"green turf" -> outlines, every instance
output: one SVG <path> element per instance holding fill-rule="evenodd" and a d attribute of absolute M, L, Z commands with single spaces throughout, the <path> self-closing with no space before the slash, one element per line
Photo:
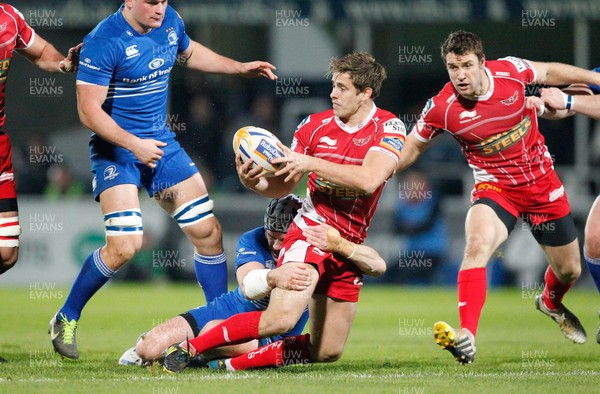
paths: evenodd
<path fill-rule="evenodd" d="M 233 373 L 191 369 L 177 375 L 169 375 L 156 368 L 119 367 L 116 361 L 125 349 L 132 346 L 140 333 L 193 306 L 202 296 L 197 286 L 115 285 L 102 290 L 87 306 L 79 326 L 77 336 L 81 360 L 75 363 L 63 361 L 53 353 L 47 329 L 47 323 L 66 297 L 67 289 L 40 291 L 20 288 L 0 290 L 0 354 L 10 362 L 0 365 L 0 393 L 43 393 L 47 392 L 118 393 L 124 392 L 161 394 L 174 393 L 327 393 L 488 393 L 577 393 L 598 392 L 600 347 L 595 341 L 600 298 L 595 292 L 574 289 L 565 302 L 580 318 L 590 337 L 585 345 L 576 345 L 564 339 L 555 323 L 535 310 L 531 292 L 518 290 L 489 291 L 479 330 L 477 359 L 472 366 L 461 366 L 432 342 L 431 327 L 436 320 L 446 320 L 452 324 L 457 322 L 455 289 L 407 288 L 366 286 L 361 295 L 358 314 L 343 357 L 338 363 L 307 366 L 294 366 L 281 369 Z"/>

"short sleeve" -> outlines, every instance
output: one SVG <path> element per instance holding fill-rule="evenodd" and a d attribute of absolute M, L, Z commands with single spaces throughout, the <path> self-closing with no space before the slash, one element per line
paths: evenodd
<path fill-rule="evenodd" d="M 422 111 L 419 118 L 414 126 L 413 133 L 418 140 L 424 143 L 427 143 L 437 136 L 443 133 L 443 129 L 435 119 L 435 102 L 433 98 L 430 98 L 427 102 Z"/>
<path fill-rule="evenodd" d="M 16 44 L 15 48 L 19 50 L 26 49 L 33 43 L 35 37 L 35 33 L 33 29 L 28 25 L 23 15 L 20 11 L 13 7 L 9 5 L 5 5 L 5 10 L 14 18 L 16 25 L 17 33 L 17 37 Z"/>
<path fill-rule="evenodd" d="M 398 118 L 391 118 L 383 123 L 383 131 L 380 135 L 376 144 L 369 149 L 371 151 L 377 151 L 389 155 L 397 161 L 400 157 L 405 142 L 406 134 L 406 129 L 404 123 Z"/>
<path fill-rule="evenodd" d="M 91 38 L 85 40 L 80 53 L 79 67 L 78 69 L 77 80 L 88 83 L 103 86 L 109 86 L 113 76 L 116 65 L 116 59 L 114 55 L 115 49 L 115 44 L 106 39 L 100 38 Z"/>
<path fill-rule="evenodd" d="M 510 71 L 511 77 L 518 79 L 526 84 L 530 84 L 536 82 L 537 76 L 535 70 L 527 60 L 515 57 L 509 56 L 497 60 L 503 63 L 508 66 Z"/>
<path fill-rule="evenodd" d="M 309 130 L 312 126 L 311 122 L 311 117 L 310 115 L 305 118 L 302 121 L 297 127 L 295 131 L 294 136 L 290 148 L 291 150 L 299 153 L 306 154 L 308 149 L 308 138 Z"/>
<path fill-rule="evenodd" d="M 251 262 L 258 262 L 264 265 L 265 263 L 260 255 L 255 241 L 255 237 L 252 236 L 254 232 L 249 232 L 243 234 L 240 238 L 237 245 L 236 252 L 236 259 L 235 263 L 236 269 L 245 264 Z"/>

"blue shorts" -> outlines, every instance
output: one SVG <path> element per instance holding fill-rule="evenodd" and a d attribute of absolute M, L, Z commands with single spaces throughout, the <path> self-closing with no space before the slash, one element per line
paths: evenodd
<path fill-rule="evenodd" d="M 139 188 L 143 186 L 150 197 L 154 197 L 160 191 L 171 187 L 189 178 L 199 171 L 194 162 L 176 140 L 165 141 L 169 144 L 161 148 L 165 155 L 156 163 L 156 168 L 150 168 L 137 161 L 115 159 L 115 155 L 102 155 L 92 147 L 91 163 L 93 176 L 93 191 L 95 199 L 99 201 L 99 195 L 104 191 L 115 186 L 125 184 L 134 184 Z"/>
<path fill-rule="evenodd" d="M 195 336 L 198 336 L 203 327 L 209 322 L 213 320 L 223 320 L 240 313 L 259 311 L 261 310 L 250 302 L 243 298 L 239 289 L 237 289 L 221 295 L 206 305 L 190 310 L 180 315 L 186 319 L 190 325 Z M 259 340 L 259 347 L 272 343 L 283 337 L 279 335 L 267 338 L 263 338 Z"/>

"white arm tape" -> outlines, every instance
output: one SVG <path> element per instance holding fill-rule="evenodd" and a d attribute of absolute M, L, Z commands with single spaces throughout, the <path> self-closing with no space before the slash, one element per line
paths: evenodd
<path fill-rule="evenodd" d="M 271 290 L 271 288 L 268 284 L 267 276 L 270 270 L 271 269 L 257 269 L 249 272 L 246 275 L 243 279 L 242 282 L 244 286 L 245 293 L 247 298 L 251 300 L 255 300 L 263 298 L 269 294 Z"/>

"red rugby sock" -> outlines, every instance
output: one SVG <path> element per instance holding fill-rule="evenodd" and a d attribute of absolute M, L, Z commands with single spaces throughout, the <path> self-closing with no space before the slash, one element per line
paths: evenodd
<path fill-rule="evenodd" d="M 572 286 L 574 282 L 564 282 L 557 278 L 551 267 L 549 266 L 546 271 L 545 276 L 545 285 L 542 298 L 547 308 L 554 310 L 559 309 L 562 303 L 562 300 L 564 296 Z"/>
<path fill-rule="evenodd" d="M 461 328 L 468 329 L 474 336 L 476 333 L 481 312 L 485 302 L 486 294 L 486 269 L 483 267 L 464 270 L 459 271 L 458 276 L 458 285 L 459 315 Z"/>
<path fill-rule="evenodd" d="M 310 334 L 288 337 L 237 357 L 230 359 L 231 368 L 235 370 L 243 370 L 253 368 L 278 367 L 287 365 L 298 364 L 305 364 L 310 362 L 310 354 L 309 350 L 310 340 Z"/>
<path fill-rule="evenodd" d="M 207 350 L 218 346 L 234 344 L 260 338 L 258 332 L 258 326 L 262 312 L 248 312 L 235 315 L 231 317 L 197 337 L 188 341 L 193 346 L 197 353 L 202 353 Z"/>

